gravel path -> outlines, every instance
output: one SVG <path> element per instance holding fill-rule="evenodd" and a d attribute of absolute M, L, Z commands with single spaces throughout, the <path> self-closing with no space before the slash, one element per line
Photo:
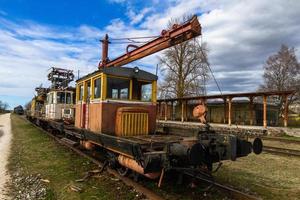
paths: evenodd
<path fill-rule="evenodd" d="M 11 128 L 10 113 L 8 114 L 4 114 L 0 115 L 0 199 L 7 199 L 7 197 L 5 195 L 5 183 L 8 181 L 9 177 L 9 176 L 6 169 L 7 161 L 9 155 L 11 139 L 12 135 L 11 134 Z"/>

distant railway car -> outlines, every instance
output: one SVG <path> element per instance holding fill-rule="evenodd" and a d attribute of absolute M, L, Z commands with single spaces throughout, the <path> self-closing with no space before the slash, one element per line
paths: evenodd
<path fill-rule="evenodd" d="M 45 104 L 45 117 L 46 119 L 57 120 L 65 120 L 74 121 L 75 111 L 74 107 L 74 103 L 75 89 L 71 88 L 68 88 L 63 90 L 59 89 L 51 89 L 47 94 L 47 100 Z"/>
<path fill-rule="evenodd" d="M 39 87 L 38 87 L 34 90 L 37 92 L 37 96 L 33 97 L 33 98 L 31 102 L 31 108 L 29 113 L 27 114 L 28 116 L 36 118 L 37 117 L 44 117 L 45 113 L 45 109 L 44 105 L 46 100 L 46 97 L 48 90 L 47 88 L 42 88 L 41 86 Z"/>
<path fill-rule="evenodd" d="M 24 110 L 22 106 L 20 105 L 14 108 L 14 113 L 21 115 L 25 114 L 24 113 Z"/>
<path fill-rule="evenodd" d="M 36 88 L 37 95 L 32 99 L 30 112 L 27 113 L 27 117 L 37 120 L 41 121 L 41 120 L 64 121 L 69 123 L 74 123 L 75 110 L 74 106 L 75 100 L 75 88 L 71 87 L 68 87 L 68 84 L 74 79 L 74 75 L 72 71 L 67 69 L 57 68 L 53 67 L 51 71 L 48 75 L 48 79 L 52 83 L 50 88 L 42 88 L 41 86 Z"/>

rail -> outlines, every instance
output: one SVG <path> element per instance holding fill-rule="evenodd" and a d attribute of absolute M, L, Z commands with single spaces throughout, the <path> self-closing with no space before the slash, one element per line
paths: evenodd
<path fill-rule="evenodd" d="M 289 149 L 277 147 L 269 146 L 264 145 L 263 150 L 264 151 L 270 153 L 277 154 L 281 155 L 294 156 L 300 157 L 300 152 L 299 150 Z"/>

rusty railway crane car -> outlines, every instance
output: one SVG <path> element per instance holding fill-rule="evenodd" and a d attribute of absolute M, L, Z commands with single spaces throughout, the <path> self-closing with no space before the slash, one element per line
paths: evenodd
<path fill-rule="evenodd" d="M 99 64 L 99 69 L 77 80 L 76 85 L 75 126 L 65 126 L 59 131 L 65 134 L 66 139 L 74 142 L 89 150 L 103 149 L 107 163 L 111 166 L 116 168 L 121 175 L 125 175 L 131 170 L 146 177 L 153 179 L 160 177 L 160 183 L 166 171 L 173 170 L 183 173 L 187 171 L 200 175 L 204 171 L 209 174 L 213 169 L 213 164 L 225 160 L 235 160 L 239 157 L 247 156 L 250 152 L 260 153 L 262 146 L 261 141 L 257 138 L 253 144 L 234 135 L 216 133 L 208 128 L 200 131 L 196 137 L 181 136 L 172 134 L 157 134 L 156 129 L 156 108 L 157 76 L 136 67 L 130 68 L 122 66 L 133 61 L 201 35 L 201 27 L 196 16 L 181 25 L 176 24 L 169 30 L 164 30 L 159 37 L 141 46 L 129 51 L 129 45 L 125 54 L 112 60 L 108 59 L 108 49 L 109 39 L 107 34 L 102 41 L 102 60 Z M 200 111 L 205 109 L 198 107 L 196 111 L 199 120 L 202 115 Z M 47 121 L 43 120 L 42 126 L 48 127 Z"/>
<path fill-rule="evenodd" d="M 51 123 L 58 121 L 63 121 L 66 123 L 70 124 L 74 123 L 75 111 L 74 105 L 75 101 L 75 87 L 69 87 L 68 85 L 74 78 L 74 73 L 70 70 L 52 67 L 51 71 L 48 75 L 48 80 L 52 82 L 50 88 L 44 88 L 41 86 L 37 87 L 35 90 L 37 94 L 31 101 L 31 109 L 27 113 L 26 117 L 37 122 L 42 120 L 46 120 L 55 127 L 58 123 Z"/>

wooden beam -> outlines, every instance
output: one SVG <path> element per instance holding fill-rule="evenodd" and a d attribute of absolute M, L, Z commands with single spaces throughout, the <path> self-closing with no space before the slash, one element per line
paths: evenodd
<path fill-rule="evenodd" d="M 267 96 L 265 95 L 263 95 L 263 127 L 266 128 L 267 128 Z"/>
<path fill-rule="evenodd" d="M 274 95 L 290 95 L 296 92 L 294 91 L 271 91 L 269 92 L 260 92 L 242 93 L 231 93 L 219 95 L 213 95 L 199 96 L 187 97 L 179 98 L 161 99 L 157 100 L 160 101 L 171 101 L 188 100 L 198 100 L 202 98 L 209 99 L 214 99 L 230 97 L 232 98 L 239 97 L 251 97 L 249 96 L 257 97 L 265 95 L 269 96 Z"/>
<path fill-rule="evenodd" d="M 249 111 L 250 125 L 253 125 L 253 97 L 252 96 L 248 99 L 250 100 L 249 103 Z"/>
<path fill-rule="evenodd" d="M 161 102 L 158 102 L 157 111 L 157 116 L 159 120 L 161 118 L 161 114 L 160 116 L 161 113 L 160 111 L 161 109 Z"/>
<path fill-rule="evenodd" d="M 165 103 L 165 107 L 164 111 L 165 109 L 164 116 L 164 120 L 167 121 L 167 115 L 168 107 L 167 109 L 168 106 L 166 101 Z"/>
<path fill-rule="evenodd" d="M 230 96 L 228 99 L 228 125 L 231 126 L 231 118 L 232 104 L 232 99 Z"/>
<path fill-rule="evenodd" d="M 185 121 L 188 121 L 188 114 L 187 116 L 188 110 L 188 104 L 187 103 L 189 102 L 185 101 Z"/>
<path fill-rule="evenodd" d="M 226 124 L 227 113 L 226 112 L 226 108 L 227 104 L 226 106 L 227 102 L 227 99 L 225 98 L 223 98 L 224 104 L 224 124 Z"/>
<path fill-rule="evenodd" d="M 284 127 L 287 127 L 288 125 L 288 96 L 286 95 L 284 95 Z"/>
<path fill-rule="evenodd" d="M 171 101 L 171 105 L 170 114 L 170 119 L 173 120 L 174 120 L 173 115 L 174 111 L 173 113 L 174 107 L 174 103 L 175 102 Z"/>
<path fill-rule="evenodd" d="M 181 101 L 181 121 L 184 122 L 184 103 L 185 102 Z"/>

